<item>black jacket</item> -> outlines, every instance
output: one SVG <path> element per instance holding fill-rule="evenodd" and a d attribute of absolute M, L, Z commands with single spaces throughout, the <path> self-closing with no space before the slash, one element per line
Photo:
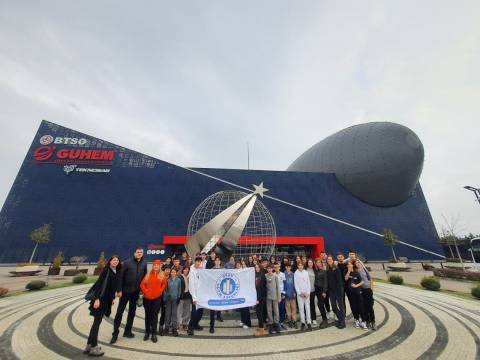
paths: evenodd
<path fill-rule="evenodd" d="M 121 291 L 127 293 L 132 293 L 140 291 L 140 284 L 142 280 L 145 276 L 147 272 L 147 264 L 143 257 L 140 261 L 136 261 L 134 256 L 123 263 L 117 286 L 117 291 Z"/>
<path fill-rule="evenodd" d="M 341 270 L 338 268 L 334 270 L 330 267 L 327 271 L 327 284 L 329 293 L 341 294 L 343 292 L 344 286 L 344 279 L 342 279 L 341 274 Z"/>
<path fill-rule="evenodd" d="M 259 301 L 263 299 L 265 301 L 267 296 L 266 281 L 265 273 L 262 271 L 258 272 L 260 273 L 255 272 L 255 283 L 257 296 L 257 300 Z"/>
<path fill-rule="evenodd" d="M 314 283 L 315 289 L 325 293 L 328 291 L 327 273 L 324 269 L 319 270 L 315 269 L 314 271 L 315 275 L 315 279 Z"/>
<path fill-rule="evenodd" d="M 118 279 L 118 275 L 119 271 L 115 272 L 109 268 L 105 268 L 100 275 L 96 282 L 92 286 L 95 296 L 94 300 L 90 302 L 89 310 L 91 315 L 94 316 L 97 314 L 104 314 L 109 317 L 111 310 L 112 302 L 115 298 L 116 287 Z M 93 305 L 96 299 L 100 299 L 100 307 L 94 310 Z"/>

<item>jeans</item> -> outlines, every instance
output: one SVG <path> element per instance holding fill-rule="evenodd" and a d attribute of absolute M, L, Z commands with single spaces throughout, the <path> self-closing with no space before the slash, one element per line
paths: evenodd
<path fill-rule="evenodd" d="M 366 319 L 365 321 L 370 322 L 375 322 L 375 316 L 373 306 L 374 304 L 373 293 L 372 289 L 368 288 L 361 290 L 362 294 L 363 301 Z"/>
<path fill-rule="evenodd" d="M 195 304 L 192 304 L 192 308 L 191 313 L 190 320 L 188 324 L 188 329 L 191 330 L 192 330 L 199 325 L 199 323 L 203 315 L 203 308 L 197 309 Z"/>
<path fill-rule="evenodd" d="M 331 292 L 330 295 L 330 301 L 332 308 L 332 309 L 336 316 L 339 322 L 342 323 L 345 321 L 345 316 L 343 300 L 343 292 L 341 291 L 339 292 Z"/>
<path fill-rule="evenodd" d="M 317 305 L 320 311 L 320 312 L 322 319 L 326 321 L 327 320 L 326 313 L 326 308 L 325 304 L 326 298 L 323 297 L 323 288 L 316 288 L 315 290 L 315 294 L 317 298 Z"/>
<path fill-rule="evenodd" d="M 190 319 L 191 307 L 191 299 L 183 299 L 181 300 L 177 310 L 177 318 L 179 322 L 183 325 L 189 324 L 188 323 Z"/>
<path fill-rule="evenodd" d="M 98 344 L 98 336 L 99 328 L 103 318 L 104 314 L 105 313 L 101 312 L 99 313 L 94 315 L 94 321 L 91 327 L 89 335 L 87 342 L 87 344 L 91 345 L 91 347 L 96 347 Z"/>
<path fill-rule="evenodd" d="M 124 332 L 127 333 L 131 333 L 134 319 L 136 311 L 136 302 L 139 296 L 139 292 L 135 292 L 133 293 L 123 293 L 118 306 L 114 321 L 114 325 L 113 334 L 118 335 L 120 326 L 122 319 L 123 314 L 128 302 L 128 308 L 129 306 L 128 312 L 127 321 Z"/>
<path fill-rule="evenodd" d="M 311 321 L 316 320 L 316 316 L 315 299 L 315 291 L 311 292 L 310 293 L 310 307 Z"/>
<path fill-rule="evenodd" d="M 215 324 L 215 317 L 217 312 L 214 310 L 210 310 L 210 328 L 213 329 Z"/>
<path fill-rule="evenodd" d="M 245 308 L 240 308 L 240 312 L 241 320 L 243 324 L 249 327 L 251 327 L 251 324 L 250 311 L 249 307 L 243 307 Z"/>
<path fill-rule="evenodd" d="M 143 304 L 145 312 L 145 333 L 156 334 L 157 330 L 158 314 L 161 306 L 161 299 L 160 297 L 156 299 L 150 300 L 146 298 L 143 299 Z"/>
<path fill-rule="evenodd" d="M 167 300 L 166 303 L 166 318 L 165 322 L 167 327 L 168 326 L 176 329 L 178 328 L 177 313 L 177 300 Z"/>
<path fill-rule="evenodd" d="M 285 303 L 285 298 L 283 298 L 281 302 L 278 304 L 279 308 L 279 315 L 280 323 L 284 324 L 286 314 Z"/>
<path fill-rule="evenodd" d="M 258 303 L 256 306 L 256 313 L 258 321 L 259 328 L 263 328 L 264 326 L 265 319 L 264 316 L 265 300 L 263 299 L 258 299 Z"/>

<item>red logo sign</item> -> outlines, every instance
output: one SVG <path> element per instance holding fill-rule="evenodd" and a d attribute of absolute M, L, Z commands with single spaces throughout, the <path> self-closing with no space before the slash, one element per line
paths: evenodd
<path fill-rule="evenodd" d="M 52 156 L 56 147 L 57 146 L 41 146 L 34 151 L 34 155 L 33 156 L 35 160 L 40 161 L 44 161 L 49 160 Z"/>
<path fill-rule="evenodd" d="M 103 165 L 112 165 L 114 160 L 115 152 L 114 150 L 108 150 L 65 148 L 61 148 L 57 150 L 57 146 L 42 146 L 34 150 L 33 157 L 36 161 L 42 162 L 46 162 L 53 157 L 53 161 L 48 161 L 61 164 L 80 164 Z"/>

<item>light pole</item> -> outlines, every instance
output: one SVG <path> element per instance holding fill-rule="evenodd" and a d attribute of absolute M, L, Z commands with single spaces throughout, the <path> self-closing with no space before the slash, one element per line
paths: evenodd
<path fill-rule="evenodd" d="M 480 189 L 478 188 L 477 188 L 470 186 L 464 186 L 464 189 L 466 189 L 473 192 L 475 195 L 477 200 L 476 200 L 480 205 Z"/>

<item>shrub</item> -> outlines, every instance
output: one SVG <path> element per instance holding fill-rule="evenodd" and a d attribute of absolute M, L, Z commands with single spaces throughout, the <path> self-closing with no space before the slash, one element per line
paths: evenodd
<path fill-rule="evenodd" d="M 429 290 L 434 291 L 438 291 L 440 288 L 440 282 L 436 279 L 433 277 L 424 277 L 421 282 L 421 286 L 426 289 Z"/>
<path fill-rule="evenodd" d="M 2 297 L 7 294 L 9 290 L 6 288 L 4 288 L 0 287 L 0 297 Z"/>
<path fill-rule="evenodd" d="M 471 289 L 471 295 L 477 299 L 479 299 L 480 301 L 480 284 L 477 284 L 476 286 Z"/>
<path fill-rule="evenodd" d="M 46 286 L 46 284 L 44 281 L 40 280 L 32 280 L 34 281 L 30 281 L 26 286 L 26 289 L 31 290 L 39 290 Z"/>
<path fill-rule="evenodd" d="M 60 268 L 60 267 L 62 263 L 62 252 L 60 251 L 55 257 L 52 263 L 52 268 Z"/>
<path fill-rule="evenodd" d="M 467 271 L 463 271 L 463 269 L 438 268 L 435 268 L 433 271 L 434 275 L 438 277 L 445 277 L 450 278 L 467 280 L 476 281 L 480 281 L 480 272 Z"/>
<path fill-rule="evenodd" d="M 106 266 L 107 262 L 107 261 L 104 256 L 104 252 L 101 252 L 100 256 L 97 262 L 97 266 L 96 268 L 102 269 Z"/>
<path fill-rule="evenodd" d="M 72 279 L 72 281 L 73 283 L 78 284 L 85 282 L 87 279 L 87 275 L 86 275 L 82 273 L 77 275 Z"/>
<path fill-rule="evenodd" d="M 388 280 L 389 280 L 390 283 L 398 285 L 402 285 L 403 283 L 403 277 L 399 275 L 391 275 Z"/>

